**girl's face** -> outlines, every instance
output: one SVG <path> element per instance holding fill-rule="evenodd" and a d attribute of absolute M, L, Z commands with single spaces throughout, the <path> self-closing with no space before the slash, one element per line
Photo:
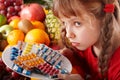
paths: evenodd
<path fill-rule="evenodd" d="M 66 37 L 68 38 L 72 45 L 73 46 L 80 50 L 84 50 L 91 46 L 96 44 L 99 38 L 100 34 L 100 28 L 99 21 L 92 16 L 85 16 L 87 15 L 83 16 L 85 17 L 79 18 L 75 16 L 72 16 L 68 18 L 66 17 L 62 17 L 61 20 L 64 27 L 65 25 L 66 33 Z"/>

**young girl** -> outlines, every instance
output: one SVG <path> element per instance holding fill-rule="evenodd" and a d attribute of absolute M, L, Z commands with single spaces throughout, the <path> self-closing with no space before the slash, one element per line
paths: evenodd
<path fill-rule="evenodd" d="M 69 58 L 73 66 L 79 73 L 77 74 L 60 74 L 57 76 L 61 79 L 66 80 L 120 80 L 120 8 L 119 1 L 117 0 L 54 0 L 53 5 L 53 9 L 54 15 L 58 17 L 60 20 L 62 24 L 62 31 L 61 29 L 63 43 L 66 45 L 66 49 L 64 49 L 62 53 Z"/>

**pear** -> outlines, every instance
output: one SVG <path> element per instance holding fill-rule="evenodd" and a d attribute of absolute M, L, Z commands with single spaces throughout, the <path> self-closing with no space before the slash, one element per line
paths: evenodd
<path fill-rule="evenodd" d="M 32 29 L 33 29 L 33 25 L 29 20 L 25 19 L 21 19 L 18 23 L 18 28 L 26 34 L 26 33 Z"/>

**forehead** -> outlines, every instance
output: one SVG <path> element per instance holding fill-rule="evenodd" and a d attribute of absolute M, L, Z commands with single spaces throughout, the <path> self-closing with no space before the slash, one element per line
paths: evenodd
<path fill-rule="evenodd" d="M 54 11 L 57 16 L 58 17 L 65 16 L 63 17 L 76 16 L 81 16 L 81 14 L 83 14 L 86 10 L 84 5 L 83 7 L 83 4 L 79 1 L 81 0 L 69 0 L 71 1 L 67 0 L 56 0 L 56 4 L 54 4 Z M 58 1 L 58 2 L 57 3 L 57 1 Z"/>
<path fill-rule="evenodd" d="M 88 23 L 92 21 L 90 20 L 93 20 L 92 16 L 88 15 L 90 14 L 85 13 L 83 14 L 79 15 L 81 16 L 77 15 L 73 15 L 67 16 L 67 17 L 63 15 L 59 15 L 61 21 L 66 21 L 64 22 L 69 21 L 79 21 L 83 23 Z"/>

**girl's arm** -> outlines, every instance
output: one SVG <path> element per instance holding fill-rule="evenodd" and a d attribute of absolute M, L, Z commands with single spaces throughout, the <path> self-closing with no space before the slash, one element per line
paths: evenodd
<path fill-rule="evenodd" d="M 64 48 L 64 49 L 60 50 L 60 53 L 67 57 L 70 61 L 71 62 L 74 69 L 76 69 L 77 72 L 76 73 L 72 71 L 71 74 L 60 74 L 57 77 L 64 80 L 84 80 L 83 78 L 85 78 L 86 75 L 86 73 L 85 73 L 85 67 L 86 67 L 85 62 L 83 57 L 79 57 L 78 55 L 76 55 L 76 53 L 73 52 L 73 51 L 67 48 Z M 84 77 L 82 78 L 82 77 Z"/>
<path fill-rule="evenodd" d="M 58 78 L 64 80 L 85 80 L 78 74 L 58 74 Z"/>

